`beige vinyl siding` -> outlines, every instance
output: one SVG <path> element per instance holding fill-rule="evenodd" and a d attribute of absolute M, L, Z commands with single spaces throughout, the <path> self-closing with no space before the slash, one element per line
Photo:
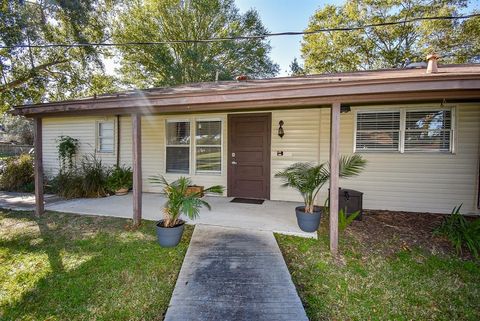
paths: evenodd
<path fill-rule="evenodd" d="M 281 186 L 283 181 L 273 176 L 280 171 L 296 162 L 308 162 L 317 163 L 319 159 L 320 125 L 320 109 L 304 109 L 300 110 L 285 110 L 272 112 L 271 169 L 272 180 L 271 183 L 271 200 L 289 200 L 302 201 L 301 195 L 295 190 Z M 284 121 L 284 130 L 285 134 L 283 138 L 278 137 L 278 124 L 280 120 Z M 285 156 L 277 156 L 277 151 L 283 151 Z"/>
<path fill-rule="evenodd" d="M 217 185 L 227 186 L 226 162 L 227 152 L 227 125 L 226 114 L 204 114 L 202 115 L 181 115 L 163 116 L 159 115 L 143 116 L 141 120 L 142 124 L 142 163 L 143 187 L 145 192 L 161 192 L 160 188 L 150 183 L 149 178 L 155 175 L 163 175 L 169 180 L 173 180 L 181 176 L 187 176 L 191 178 L 194 184 L 206 186 Z M 165 124 L 167 120 L 182 120 L 191 122 L 192 135 L 196 120 L 218 120 L 222 121 L 222 169 L 221 174 L 211 174 L 195 173 L 195 159 L 193 152 L 195 147 L 193 141 L 195 137 L 192 136 L 190 167 L 190 174 L 165 174 Z M 121 117 L 120 133 L 121 137 L 120 158 L 121 163 L 131 166 L 132 152 L 131 118 L 128 116 Z"/>
<path fill-rule="evenodd" d="M 456 205 L 463 203 L 464 213 L 479 213 L 476 207 L 480 135 L 480 104 L 462 104 L 455 107 L 456 119 L 455 154 L 431 152 L 382 152 L 362 153 L 368 161 L 367 169 L 358 177 L 341 181 L 340 186 L 364 191 L 364 208 L 448 213 Z M 329 157 L 329 132 L 330 112 L 328 108 L 312 109 L 278 110 L 272 111 L 271 166 L 271 200 L 282 200 L 300 201 L 301 198 L 297 191 L 281 186 L 281 181 L 274 177 L 275 173 L 296 162 L 302 161 L 317 162 L 327 162 Z M 148 178 L 153 175 L 165 174 L 165 120 L 190 120 L 193 128 L 195 119 L 218 119 L 222 121 L 222 174 L 196 174 L 194 167 L 195 162 L 193 154 L 194 144 L 191 145 L 190 176 L 195 184 L 208 186 L 216 184 L 227 186 L 227 113 L 216 114 L 162 115 L 142 116 L 142 165 L 145 192 L 160 192 L 159 188 L 150 184 Z M 55 139 L 61 135 L 68 135 L 81 140 L 80 150 L 81 154 L 94 152 L 95 145 L 96 122 L 103 120 L 114 120 L 115 117 L 64 117 L 44 119 L 44 162 L 46 175 L 53 175 L 58 170 L 58 159 Z M 355 110 L 376 108 L 384 111 L 408 106 L 397 106 L 371 107 L 352 108 L 350 113 L 341 114 L 341 125 L 340 150 L 343 155 L 353 154 Z M 132 153 L 131 116 L 121 116 L 119 129 L 120 139 L 120 164 L 131 166 Z M 116 163 L 116 151 L 111 154 L 98 154 L 107 166 Z M 277 133 L 279 120 L 284 120 L 285 137 L 280 138 Z M 318 203 L 323 204 L 328 188 L 327 184 L 320 195 Z M 167 178 L 173 180 L 181 175 L 167 174 Z M 285 156 L 277 156 L 277 151 L 283 151 Z"/>
<path fill-rule="evenodd" d="M 115 117 L 61 117 L 43 118 L 43 146 L 45 175 L 49 177 L 56 175 L 59 168 L 59 163 L 57 146 L 59 137 L 63 135 L 78 139 L 80 141 L 79 152 L 76 158 L 76 163 L 80 162 L 83 155 L 95 154 L 96 148 L 96 142 L 97 122 L 102 121 L 113 121 L 115 124 Z M 105 165 L 114 165 L 116 162 L 116 139 L 117 135 L 115 135 L 115 147 L 113 153 L 104 153 L 96 152 L 97 157 L 100 158 Z M 114 127 L 116 133 L 116 123 Z"/>
<path fill-rule="evenodd" d="M 467 213 L 479 213 L 476 207 L 480 135 L 480 106 L 472 104 L 462 104 L 456 106 L 455 111 L 456 134 L 455 139 L 455 153 L 429 152 L 367 152 L 359 153 L 367 159 L 368 163 L 365 171 L 358 177 L 340 181 L 340 187 L 358 189 L 364 193 L 364 207 L 370 209 L 382 209 L 408 211 L 449 213 L 453 207 L 463 203 L 462 212 Z M 402 107 L 410 108 L 425 107 L 436 107 L 431 105 L 367 107 L 352 108 L 352 112 L 341 115 L 341 122 L 340 153 L 344 155 L 352 154 L 354 145 L 355 111 L 376 109 L 381 110 L 389 110 Z M 325 108 L 322 112 L 321 135 L 321 161 L 327 161 L 329 156 L 329 110 Z M 327 190 L 322 191 L 321 199 L 325 199 Z"/>

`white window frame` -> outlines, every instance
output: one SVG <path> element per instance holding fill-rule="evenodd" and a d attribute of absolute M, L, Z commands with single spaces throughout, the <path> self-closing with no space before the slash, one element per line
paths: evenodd
<path fill-rule="evenodd" d="M 97 153 L 104 154 L 114 154 L 116 150 L 116 128 L 115 121 L 113 120 L 103 120 L 99 121 L 96 121 L 96 129 L 95 133 L 96 139 L 96 147 L 95 149 Z M 113 147 L 111 151 L 102 150 L 100 140 L 101 142 L 101 138 L 106 138 L 100 135 L 100 125 L 103 124 L 107 124 L 105 123 L 110 123 L 112 124 L 113 132 L 112 140 L 113 142 Z"/>
<path fill-rule="evenodd" d="M 192 150 L 192 138 L 193 134 L 192 127 L 192 120 L 190 119 L 166 119 L 165 121 L 164 138 L 164 166 L 163 172 L 168 175 L 184 175 L 188 173 L 188 175 L 190 175 L 192 171 L 192 156 L 191 158 Z M 189 165 L 188 172 L 186 173 L 179 173 L 167 172 L 167 148 L 170 147 L 181 147 L 186 148 L 188 145 L 189 151 Z M 190 133 L 189 132 L 190 136 L 189 144 L 187 145 L 172 145 L 168 144 L 168 140 L 167 133 L 168 128 L 167 124 L 170 123 L 178 123 L 181 122 L 189 123 Z"/>
<path fill-rule="evenodd" d="M 456 150 L 457 123 L 456 110 L 456 105 L 438 106 L 427 105 L 425 106 L 403 107 L 377 107 L 374 109 L 359 109 L 354 111 L 353 152 L 356 153 L 396 153 L 398 152 L 403 154 L 418 153 L 429 153 L 450 154 L 454 154 Z M 406 112 L 433 111 L 440 111 L 443 110 L 448 110 L 451 112 L 450 147 L 448 151 L 431 149 L 405 150 L 406 117 Z M 400 112 L 399 146 L 398 151 L 392 150 L 381 150 L 377 149 L 365 150 L 357 150 L 356 146 L 357 136 L 357 117 L 358 113 L 370 113 L 393 112 Z"/>
<path fill-rule="evenodd" d="M 450 143 L 449 150 L 433 149 L 425 149 L 405 150 L 405 146 L 406 145 L 402 144 L 402 153 L 454 153 L 455 151 L 456 127 L 455 106 L 445 106 L 441 107 L 427 106 L 423 108 L 422 107 L 408 108 L 402 108 L 402 112 L 403 124 L 402 131 L 403 143 L 405 142 L 406 126 L 406 113 L 409 112 L 437 111 L 451 111 L 450 136 Z"/>
<path fill-rule="evenodd" d="M 192 157 L 194 166 L 194 170 L 195 174 L 204 175 L 222 175 L 223 171 L 224 157 L 223 152 L 224 132 L 224 120 L 221 118 L 194 118 L 193 121 L 194 125 L 193 148 Z M 208 121 L 216 121 L 220 122 L 220 145 L 199 145 L 202 147 L 213 147 L 217 148 L 220 147 L 220 171 L 213 171 L 197 170 L 197 162 L 196 164 L 197 156 L 197 145 L 196 140 L 197 122 L 205 122 Z"/>

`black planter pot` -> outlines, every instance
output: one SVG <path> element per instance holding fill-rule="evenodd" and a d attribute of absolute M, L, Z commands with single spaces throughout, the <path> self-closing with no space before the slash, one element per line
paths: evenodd
<path fill-rule="evenodd" d="M 157 223 L 157 235 L 158 243 L 163 247 L 173 247 L 179 244 L 180 241 L 183 234 L 185 222 L 183 221 L 178 225 L 174 227 L 162 227 L 163 220 Z"/>
<path fill-rule="evenodd" d="M 312 213 L 306 213 L 305 210 L 305 206 L 299 206 L 295 208 L 297 220 L 298 225 L 302 231 L 307 232 L 313 232 L 317 231 L 318 228 L 320 223 L 321 215 L 321 208 L 315 206 L 314 208 L 314 212 Z"/>

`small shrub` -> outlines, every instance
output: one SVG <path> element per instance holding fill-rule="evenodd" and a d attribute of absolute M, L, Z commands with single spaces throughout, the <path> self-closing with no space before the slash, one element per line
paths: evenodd
<path fill-rule="evenodd" d="M 111 171 L 109 176 L 107 180 L 107 187 L 110 191 L 114 192 L 118 190 L 123 188 L 130 189 L 133 183 L 133 174 L 131 168 L 122 166 L 117 166 Z"/>
<path fill-rule="evenodd" d="M 75 198 L 79 198 L 84 196 L 83 187 L 83 176 L 77 171 L 72 170 L 70 171 L 60 171 L 59 173 L 51 182 L 52 191 L 56 194 L 64 198 L 68 199 Z"/>
<path fill-rule="evenodd" d="M 107 179 L 109 175 L 109 169 L 103 165 L 101 161 L 94 155 L 83 157 L 80 167 L 74 167 L 71 169 L 65 170 L 61 170 L 56 177 L 51 180 L 52 190 L 58 195 L 68 199 L 72 198 L 89 197 L 93 198 L 107 196 Z"/>
<path fill-rule="evenodd" d="M 102 165 L 102 161 L 93 154 L 90 156 L 84 156 L 81 163 L 81 172 L 83 175 L 83 191 L 85 197 L 103 197 L 108 195 L 107 188 L 107 179 L 109 175 L 109 169 Z"/>
<path fill-rule="evenodd" d="M 26 154 L 22 154 L 22 155 L 8 159 L 5 164 L 3 170 L 2 174 L 0 177 L 0 185 L 1 189 L 6 191 L 23 192 L 30 192 L 34 191 L 34 175 L 33 156 Z"/>
<path fill-rule="evenodd" d="M 445 217 L 440 226 L 434 230 L 434 235 L 441 235 L 446 237 L 452 244 L 456 248 L 457 254 L 461 254 L 463 247 L 467 248 L 474 257 L 478 258 L 480 250 L 480 218 L 473 221 L 469 221 L 460 213 L 461 205 L 454 208 L 449 216 Z"/>
<path fill-rule="evenodd" d="M 360 213 L 360 211 L 356 211 L 348 215 L 346 214 L 344 209 L 340 209 L 339 214 L 338 226 L 340 231 L 344 231 L 355 219 Z"/>

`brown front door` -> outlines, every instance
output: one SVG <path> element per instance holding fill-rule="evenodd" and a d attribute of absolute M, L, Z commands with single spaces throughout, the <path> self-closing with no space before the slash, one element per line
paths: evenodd
<path fill-rule="evenodd" d="M 237 197 L 263 199 L 270 199 L 270 149 L 271 127 L 271 113 L 263 114 L 247 114 L 229 115 L 228 120 L 228 196 Z"/>

